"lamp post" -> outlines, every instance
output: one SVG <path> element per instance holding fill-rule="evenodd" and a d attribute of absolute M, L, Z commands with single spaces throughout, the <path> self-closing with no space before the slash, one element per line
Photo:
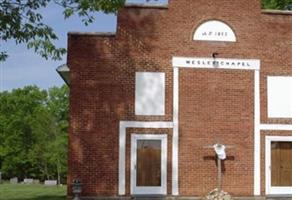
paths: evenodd
<path fill-rule="evenodd" d="M 73 200 L 80 200 L 80 195 L 82 191 L 82 184 L 80 180 L 79 179 L 75 179 L 72 184 L 72 192 L 74 196 Z"/>

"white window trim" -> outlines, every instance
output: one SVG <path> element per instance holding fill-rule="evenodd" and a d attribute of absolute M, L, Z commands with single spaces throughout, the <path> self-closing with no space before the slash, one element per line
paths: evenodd
<path fill-rule="evenodd" d="M 261 130 L 285 130 L 289 131 L 292 130 L 292 125 L 290 124 L 261 124 L 260 127 Z"/>
<path fill-rule="evenodd" d="M 134 195 L 149 194 L 153 194 L 166 195 L 167 193 L 167 134 L 161 134 L 157 135 L 149 134 L 132 134 L 131 137 L 131 184 L 130 182 L 131 188 L 131 194 Z M 136 176 L 137 148 L 137 140 L 161 140 L 161 186 L 157 187 L 138 187 L 136 184 Z"/>
<path fill-rule="evenodd" d="M 276 141 L 288 142 L 292 142 L 292 136 L 266 136 L 265 139 L 265 168 L 266 186 L 266 194 L 269 195 L 284 195 L 288 194 L 291 195 L 292 193 L 292 186 L 290 187 L 275 187 L 271 186 L 271 166 L 271 142 Z"/>

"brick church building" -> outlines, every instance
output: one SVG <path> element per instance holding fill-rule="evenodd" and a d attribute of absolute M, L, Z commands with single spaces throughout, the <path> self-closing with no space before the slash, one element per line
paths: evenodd
<path fill-rule="evenodd" d="M 217 187 L 217 169 L 215 153 L 213 149 L 206 147 L 218 143 L 226 145 L 226 158 L 222 163 L 222 189 L 237 197 L 247 196 L 292 195 L 292 12 L 262 10 L 260 0 L 169 0 L 168 5 L 128 4 L 117 13 L 117 33 L 68 33 L 68 63 L 58 69 L 70 85 L 70 114 L 68 191 L 71 196 L 71 183 L 78 178 L 82 184 L 82 196 L 99 199 L 122 198 L 130 198 L 134 196 L 201 197 Z"/>

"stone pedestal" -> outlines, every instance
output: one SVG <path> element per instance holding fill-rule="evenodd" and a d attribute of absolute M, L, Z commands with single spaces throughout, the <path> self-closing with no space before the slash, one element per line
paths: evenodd
<path fill-rule="evenodd" d="M 233 198 L 228 193 L 221 190 L 220 192 L 217 188 L 215 189 L 208 194 L 205 198 L 205 200 L 233 200 Z"/>

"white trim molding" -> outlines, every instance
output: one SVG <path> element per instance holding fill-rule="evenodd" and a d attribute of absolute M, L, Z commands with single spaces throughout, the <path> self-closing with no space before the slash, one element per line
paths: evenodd
<path fill-rule="evenodd" d="M 173 123 L 171 122 L 150 122 L 130 121 L 120 121 L 119 126 L 119 195 L 125 195 L 126 193 L 126 175 L 125 177 L 126 171 L 126 128 L 173 128 Z"/>
<path fill-rule="evenodd" d="M 178 170 L 179 166 L 178 163 L 179 155 L 178 157 L 179 147 L 179 98 L 179 69 L 174 67 L 173 72 L 173 127 L 173 135 L 172 154 L 172 195 L 176 195 L 175 196 L 179 195 L 179 188 L 178 184 L 179 180 L 178 175 L 179 174 Z"/>
<path fill-rule="evenodd" d="M 167 134 L 158 134 L 160 135 L 152 134 L 132 134 L 131 137 L 131 184 L 130 182 L 131 188 L 131 194 L 134 195 L 155 194 L 162 195 L 166 195 L 167 193 Z M 159 186 L 137 186 L 137 141 L 140 140 L 160 140 L 161 142 L 161 185 Z"/>
<path fill-rule="evenodd" d="M 260 73 L 257 69 L 254 72 L 254 195 L 260 195 L 261 178 L 260 173 L 260 154 L 261 156 L 260 144 L 261 140 L 260 135 Z"/>
<path fill-rule="evenodd" d="M 260 124 L 260 130 L 283 130 L 292 131 L 292 124 Z"/>
<path fill-rule="evenodd" d="M 292 136 L 266 136 L 265 139 L 265 168 L 266 186 L 266 194 L 269 195 L 291 195 L 292 193 L 292 187 L 284 187 L 274 186 L 274 188 L 271 184 L 271 142 L 276 141 L 288 142 L 292 142 Z"/>

